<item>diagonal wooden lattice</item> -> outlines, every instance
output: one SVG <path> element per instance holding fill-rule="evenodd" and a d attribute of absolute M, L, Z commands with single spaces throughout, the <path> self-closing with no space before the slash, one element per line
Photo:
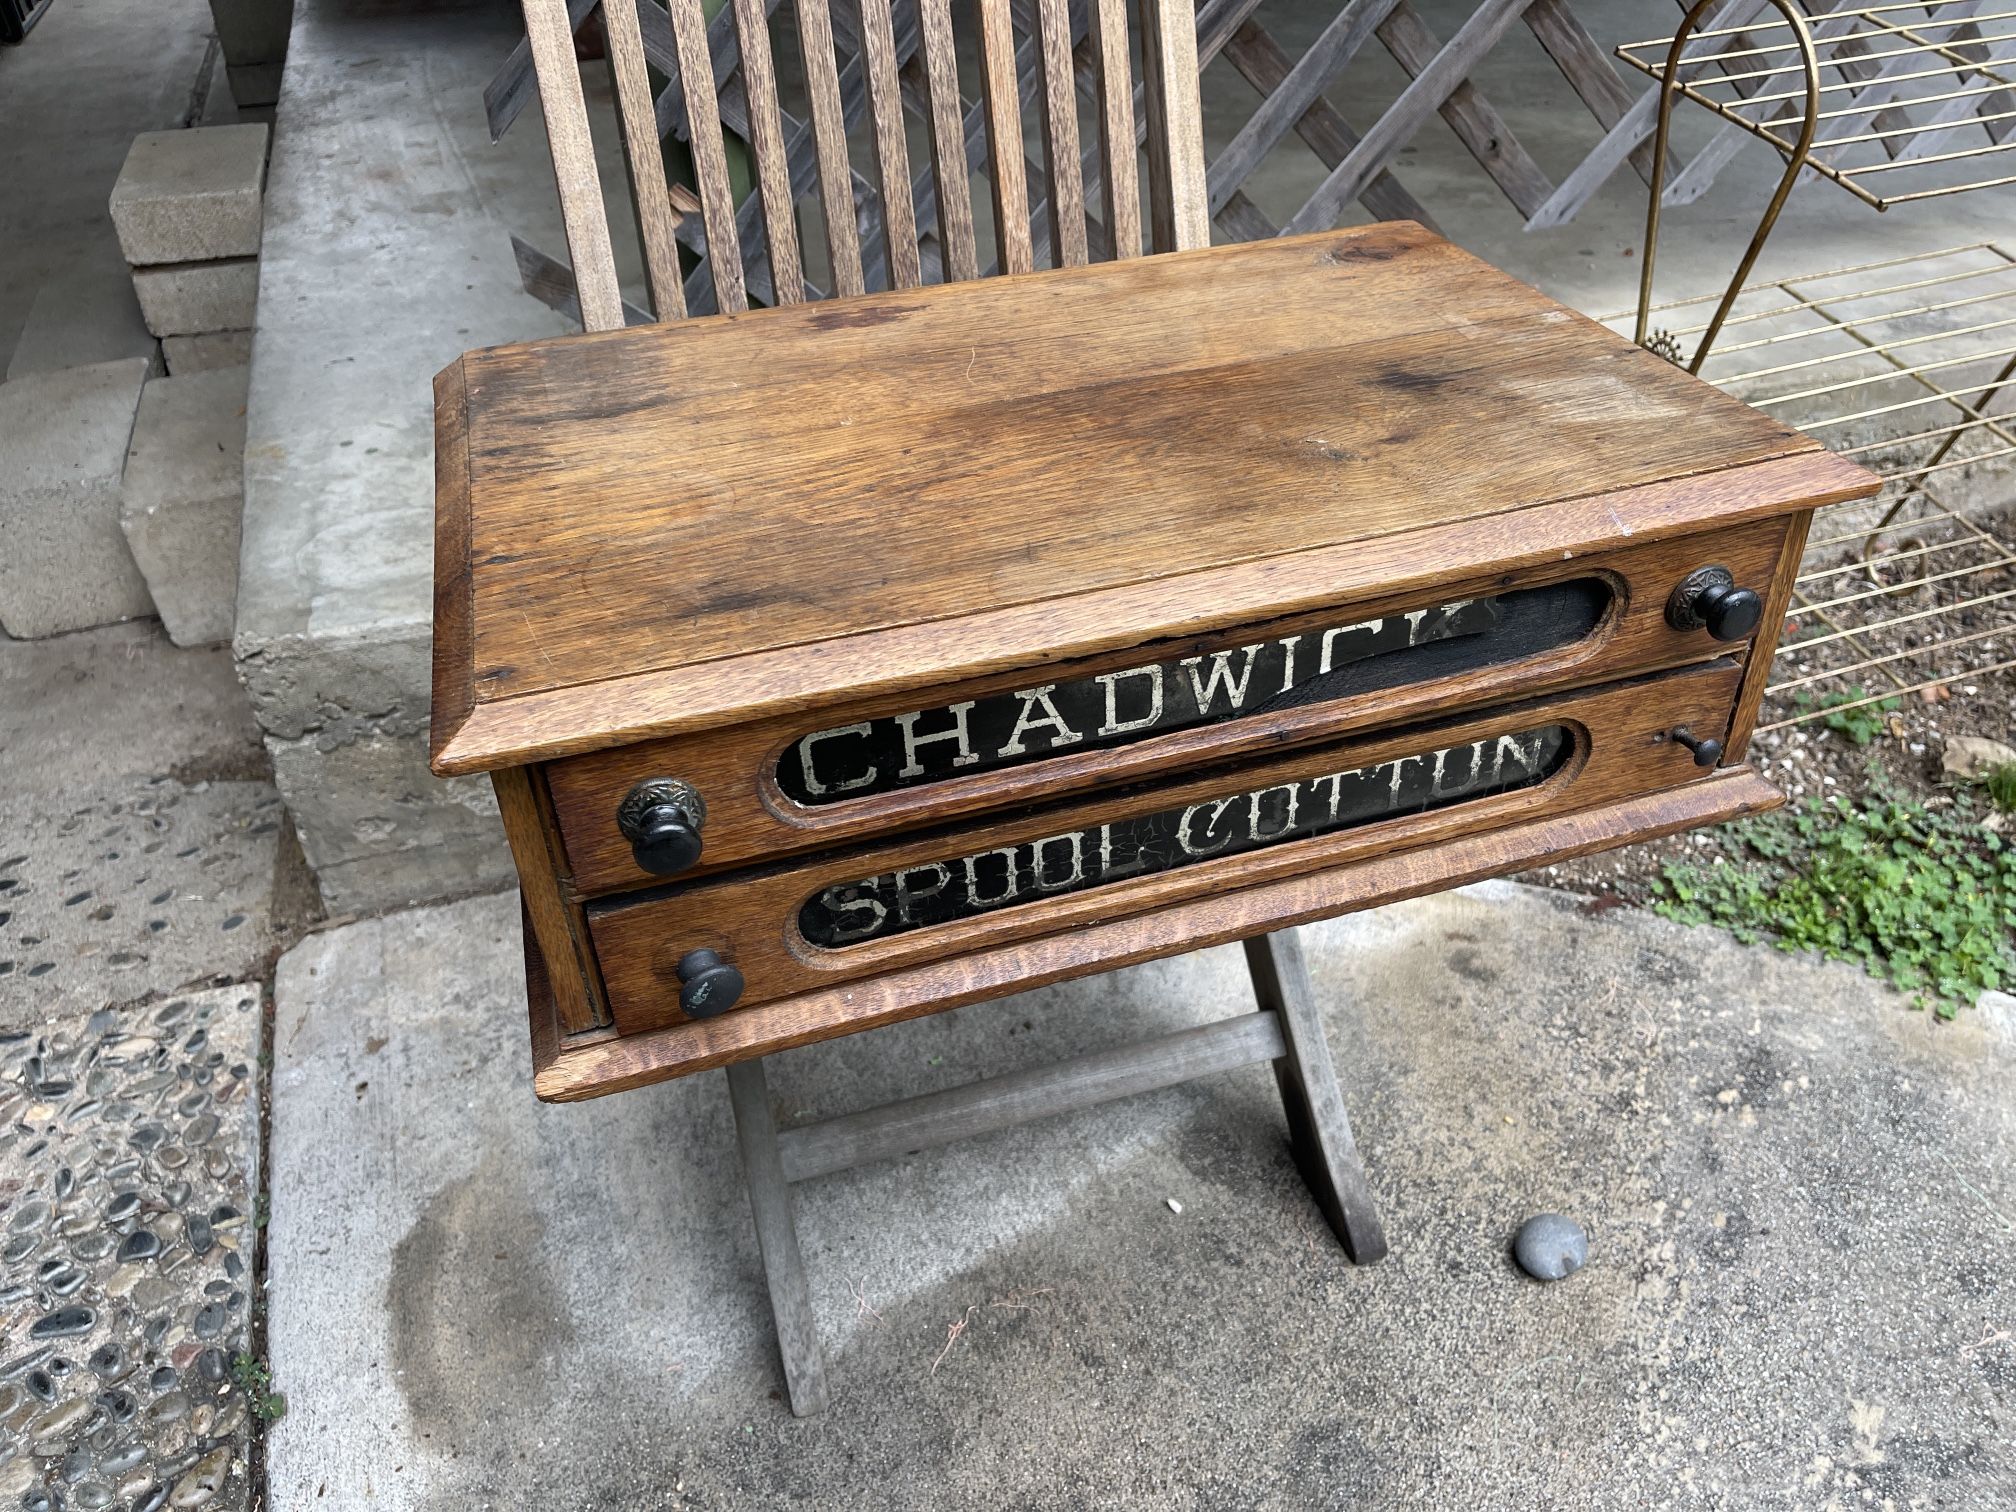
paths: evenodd
<path fill-rule="evenodd" d="M 1312 231 L 1336 224 L 1355 201 L 1375 215 L 1403 214 L 1426 220 L 1420 208 L 1400 209 L 1407 192 L 1390 177 L 1393 161 L 1433 116 L 1440 116 L 1520 214 L 1534 217 L 1556 189 L 1470 75 L 1516 22 L 1524 23 L 1601 126 L 1612 127 L 1632 109 L 1632 93 L 1565 0 L 1483 0 L 1445 44 L 1405 0 L 1348 0 L 1302 58 L 1291 64 L 1250 18 L 1242 21 L 1225 50 L 1228 59 L 1265 98 L 1211 165 L 1208 176 L 1211 207 L 1219 225 L 1237 237 Z M 1244 201 L 1243 188 L 1292 130 L 1318 153 L 1329 173 L 1285 225 L 1276 228 Z M 1378 40 L 1412 81 L 1399 97 L 1360 134 L 1324 100 L 1324 92 L 1369 42 Z M 1650 178 L 1650 148 L 1636 144 L 1621 156 Z"/>

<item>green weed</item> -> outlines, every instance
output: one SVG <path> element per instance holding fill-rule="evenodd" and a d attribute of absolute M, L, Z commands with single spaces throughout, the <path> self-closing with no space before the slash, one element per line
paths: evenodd
<path fill-rule="evenodd" d="M 270 1424 L 282 1418 L 288 1409 L 285 1394 L 273 1390 L 270 1369 L 265 1363 L 246 1353 L 239 1353 L 234 1360 L 232 1369 L 234 1381 L 247 1393 L 249 1412 L 261 1422 Z"/>
<path fill-rule="evenodd" d="M 1889 729 L 1888 716 L 1902 706 L 1895 697 L 1869 702 L 1862 702 L 1869 697 L 1864 689 L 1858 686 L 1816 697 L 1802 692 L 1792 696 L 1796 713 L 1805 714 L 1821 710 L 1828 710 L 1821 722 L 1825 728 L 1841 734 L 1857 747 L 1865 747 Z"/>
<path fill-rule="evenodd" d="M 1964 793 L 1934 807 L 1903 799 L 1880 780 L 1861 798 L 1808 799 L 1796 808 L 1731 825 L 1722 832 L 1730 857 L 1711 865 L 1668 863 L 1655 890 L 1655 911 L 1680 922 L 1721 924 L 1746 942 L 1769 937 L 1785 950 L 1811 950 L 1862 966 L 1948 1018 L 1984 991 L 2016 982 L 2016 852 L 1981 822 L 1981 809 Z"/>
<path fill-rule="evenodd" d="M 1982 785 L 1996 809 L 2005 813 L 2016 812 L 2016 762 L 2005 762 L 1989 769 L 1982 779 Z"/>

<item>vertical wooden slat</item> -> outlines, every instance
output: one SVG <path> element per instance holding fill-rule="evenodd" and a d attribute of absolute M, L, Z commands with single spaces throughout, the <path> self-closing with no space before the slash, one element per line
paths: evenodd
<path fill-rule="evenodd" d="M 921 47 L 924 68 L 939 238 L 942 246 L 946 281 L 965 281 L 979 277 L 977 248 L 950 0 L 919 0 Z"/>
<path fill-rule="evenodd" d="M 785 149 L 776 78 L 763 0 L 733 0 L 750 134 L 770 262 L 774 301 L 780 305 L 800 303 L 804 297 L 804 279 L 797 240 L 794 203 Z"/>
<path fill-rule="evenodd" d="M 621 329 L 624 324 L 620 289 L 568 15 L 563 0 L 523 0 L 524 16 L 542 103 L 569 253 L 575 274 L 585 330 Z"/>
<path fill-rule="evenodd" d="M 660 320 L 684 317 L 686 311 L 677 242 L 678 216 L 671 206 L 648 69 L 638 19 L 637 0 L 603 0 L 609 59 L 653 314 Z"/>
<path fill-rule="evenodd" d="M 860 0 L 861 46 L 888 247 L 891 288 L 914 288 L 922 283 L 906 136 L 890 0 Z"/>
<path fill-rule="evenodd" d="M 1085 205 L 1074 79 L 1071 59 L 1072 29 L 1069 0 L 1037 0 L 1037 28 L 1043 97 L 1041 121 L 1045 166 L 1049 180 L 1048 209 L 1052 266 L 1083 266 L 1087 260 Z"/>
<path fill-rule="evenodd" d="M 1210 214 L 1203 146 L 1195 16 L 1189 0 L 1142 0 L 1142 41 L 1151 180 L 1152 241 L 1156 252 L 1209 247 Z"/>
<path fill-rule="evenodd" d="M 829 260 L 832 264 L 835 293 L 845 296 L 863 293 L 865 288 L 852 191 L 852 169 L 847 150 L 845 120 L 838 80 L 834 42 L 828 0 L 796 0 L 801 50 L 809 102 Z"/>
<path fill-rule="evenodd" d="M 980 56 L 997 253 L 1002 274 L 1032 272 L 1034 263 L 1029 217 L 1013 27 L 1009 0 L 979 0 Z"/>
<path fill-rule="evenodd" d="M 1090 0 L 1090 31 L 1098 91 L 1100 168 L 1103 196 L 1103 219 L 1110 230 L 1115 260 L 1138 256 L 1141 252 L 1141 222 L 1139 198 L 1137 134 L 1133 106 L 1133 87 L 1125 0 Z"/>
<path fill-rule="evenodd" d="M 726 160 L 705 20 L 699 0 L 667 0 L 678 53 L 688 124 L 688 135 L 707 240 L 708 262 L 716 292 L 716 308 L 731 314 L 748 309 L 740 243 L 735 222 L 736 208 Z"/>

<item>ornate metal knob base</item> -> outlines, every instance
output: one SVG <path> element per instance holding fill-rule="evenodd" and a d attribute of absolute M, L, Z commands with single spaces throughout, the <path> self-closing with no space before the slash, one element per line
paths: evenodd
<path fill-rule="evenodd" d="M 1764 602 L 1754 590 L 1737 587 L 1728 568 L 1716 564 L 1695 570 L 1676 588 L 1668 601 L 1665 618 L 1675 630 L 1688 631 L 1705 628 L 1715 640 L 1728 642 L 1743 640 L 1753 634 L 1761 622 Z"/>
<path fill-rule="evenodd" d="M 626 795 L 617 812 L 618 828 L 631 844 L 633 858 L 640 869 L 661 876 L 675 875 L 698 863 L 702 852 L 702 833 L 707 807 L 694 785 L 679 779 L 651 778 L 637 784 Z"/>

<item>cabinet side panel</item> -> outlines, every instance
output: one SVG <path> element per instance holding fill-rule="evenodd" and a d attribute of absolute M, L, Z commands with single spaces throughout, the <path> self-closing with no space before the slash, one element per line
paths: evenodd
<path fill-rule="evenodd" d="M 1766 598 L 1764 617 L 1751 644 L 1746 670 L 1726 744 L 1725 765 L 1735 766 L 1744 762 L 1769 680 L 1779 637 L 1787 616 L 1813 516 L 1811 509 L 1799 513 L 1790 520 L 1782 552 Z"/>
<path fill-rule="evenodd" d="M 605 1026 L 609 1019 L 580 910 L 563 894 L 561 862 L 546 795 L 542 770 L 520 767 L 500 770 L 491 775 L 516 865 L 531 933 L 544 960 L 561 1032 L 569 1035 Z"/>

